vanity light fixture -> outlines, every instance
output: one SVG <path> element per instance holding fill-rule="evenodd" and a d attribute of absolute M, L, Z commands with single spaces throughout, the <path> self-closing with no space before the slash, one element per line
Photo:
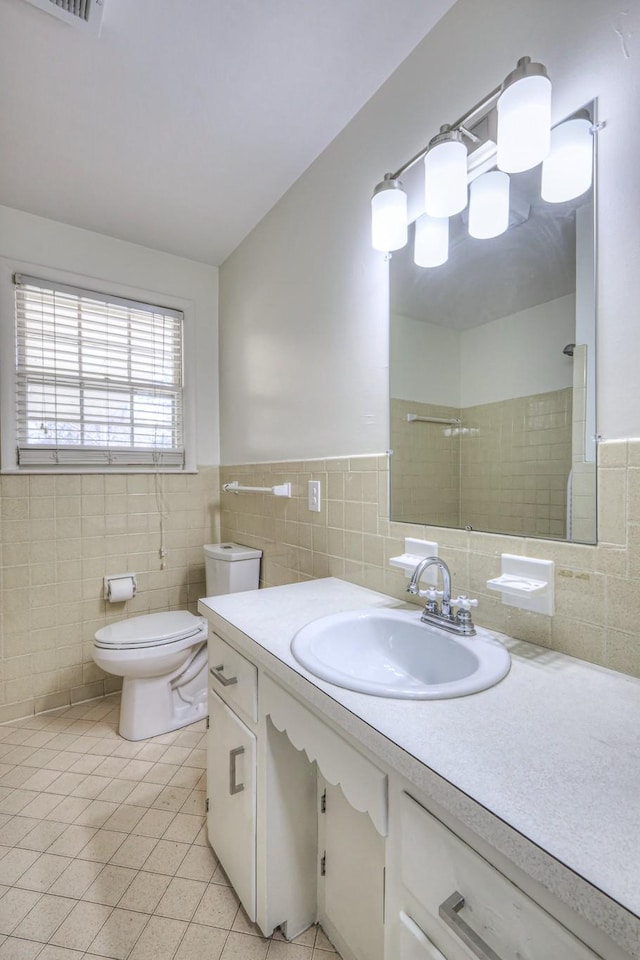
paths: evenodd
<path fill-rule="evenodd" d="M 503 83 L 497 102 L 498 130 L 497 143 L 497 164 L 499 169 L 509 173 L 522 172 L 533 168 L 545 159 L 550 148 L 551 114 L 551 84 L 545 67 L 539 63 L 532 63 L 530 57 L 523 57 L 518 62 L 516 69 L 509 74 Z"/>
<path fill-rule="evenodd" d="M 594 127 L 584 111 L 581 114 L 558 125 L 551 132 L 551 150 L 542 165 L 541 196 L 546 202 L 557 203 L 577 198 L 591 187 L 593 172 L 593 135 Z"/>
<path fill-rule="evenodd" d="M 442 219 L 453 216 L 465 209 L 471 183 L 469 231 L 473 237 L 485 239 L 498 236 L 509 226 L 509 173 L 521 173 L 543 163 L 543 200 L 558 202 L 578 196 L 589 188 L 592 175 L 592 148 L 586 149 L 587 137 L 595 128 L 588 119 L 577 117 L 551 130 L 551 85 L 545 66 L 523 56 L 503 82 L 452 124 L 443 125 L 425 147 L 393 173 L 387 173 L 375 189 L 372 201 L 372 238 L 374 248 L 385 253 L 399 249 L 407 243 L 407 196 L 399 179 L 422 159 L 425 164 L 425 219 L 415 224 L 415 262 L 431 266 L 443 255 L 444 226 L 440 224 L 439 254 L 435 253 L 436 226 L 429 223 L 429 218 Z"/>
<path fill-rule="evenodd" d="M 452 129 L 449 125 L 444 125 L 430 143 L 424 159 L 425 169 L 425 210 L 427 215 L 434 218 L 450 217 L 464 210 L 467 204 L 467 150 L 461 130 Z"/>
<path fill-rule="evenodd" d="M 414 251 L 414 261 L 418 266 L 426 268 L 440 266 L 448 260 L 449 232 L 449 217 L 432 217 L 427 214 L 423 214 L 415 220 Z"/>
<path fill-rule="evenodd" d="M 406 245 L 408 237 L 407 209 L 407 196 L 399 179 L 388 174 L 375 188 L 371 202 L 372 214 L 372 244 L 375 249 L 383 252 L 387 252 L 402 248 Z"/>
<path fill-rule="evenodd" d="M 468 231 L 471 237 L 478 239 L 487 239 L 499 236 L 506 231 L 509 221 L 510 181 L 509 175 L 499 170 L 493 170 L 481 175 L 471 183 L 470 191 Z"/>

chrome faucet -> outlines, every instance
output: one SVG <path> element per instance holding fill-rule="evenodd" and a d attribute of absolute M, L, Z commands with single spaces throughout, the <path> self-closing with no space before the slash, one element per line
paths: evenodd
<path fill-rule="evenodd" d="M 468 636 L 475 635 L 475 628 L 469 611 L 472 606 L 477 606 L 479 601 L 460 596 L 452 602 L 451 597 L 451 577 L 449 569 L 446 563 L 438 557 L 424 557 L 416 566 L 407 589 L 409 593 L 427 598 L 421 618 L 422 622 L 431 623 L 451 632 Z M 443 587 L 441 593 L 432 588 L 422 592 L 419 588 L 419 582 L 424 572 L 431 566 L 435 566 L 441 571 Z M 455 615 L 451 612 L 454 606 L 459 609 Z M 438 603 L 438 597 L 442 598 L 441 606 Z"/>

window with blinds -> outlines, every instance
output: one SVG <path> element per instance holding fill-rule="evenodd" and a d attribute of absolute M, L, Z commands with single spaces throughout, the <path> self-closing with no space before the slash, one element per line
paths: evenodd
<path fill-rule="evenodd" d="M 104 468 L 135 465 L 179 468 L 184 466 L 183 411 L 183 315 L 179 311 L 123 299 L 16 274 L 16 416 L 18 462 L 20 466 L 74 465 Z"/>

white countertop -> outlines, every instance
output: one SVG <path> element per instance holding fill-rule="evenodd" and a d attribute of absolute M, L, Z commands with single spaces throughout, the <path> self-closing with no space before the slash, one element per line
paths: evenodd
<path fill-rule="evenodd" d="M 342 689 L 314 677 L 297 663 L 290 652 L 291 638 L 305 623 L 331 613 L 374 606 L 403 606 L 394 599 L 333 578 L 202 600 L 199 611 L 218 615 L 257 644 L 254 658 L 331 718 L 410 781 L 434 794 L 433 772 L 541 849 L 546 858 L 516 835 L 506 838 L 503 824 L 482 824 L 483 811 L 477 811 L 477 824 L 469 824 L 572 907 L 623 945 L 634 956 L 640 956 L 640 852 L 640 681 L 534 645 L 503 638 L 512 655 L 512 669 L 505 679 L 490 689 L 471 696 L 445 700 L 416 701 L 379 698 Z M 444 803 L 451 807 L 451 800 L 443 786 Z"/>

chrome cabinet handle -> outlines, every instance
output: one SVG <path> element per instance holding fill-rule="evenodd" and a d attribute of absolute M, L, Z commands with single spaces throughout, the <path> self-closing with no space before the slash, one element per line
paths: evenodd
<path fill-rule="evenodd" d="M 243 791 L 245 787 L 243 783 L 237 783 L 236 778 L 236 761 L 238 757 L 244 754 L 245 748 L 241 746 L 230 750 L 229 756 L 229 791 L 231 796 Z"/>
<path fill-rule="evenodd" d="M 465 904 L 465 898 L 457 890 L 439 906 L 439 915 L 444 921 L 479 960 L 501 960 L 498 955 L 458 914 Z"/>
<path fill-rule="evenodd" d="M 222 664 L 210 668 L 210 674 L 224 686 L 229 686 L 235 684 L 237 684 L 238 680 L 237 676 L 230 677 L 226 677 L 223 675 L 224 665 Z"/>

